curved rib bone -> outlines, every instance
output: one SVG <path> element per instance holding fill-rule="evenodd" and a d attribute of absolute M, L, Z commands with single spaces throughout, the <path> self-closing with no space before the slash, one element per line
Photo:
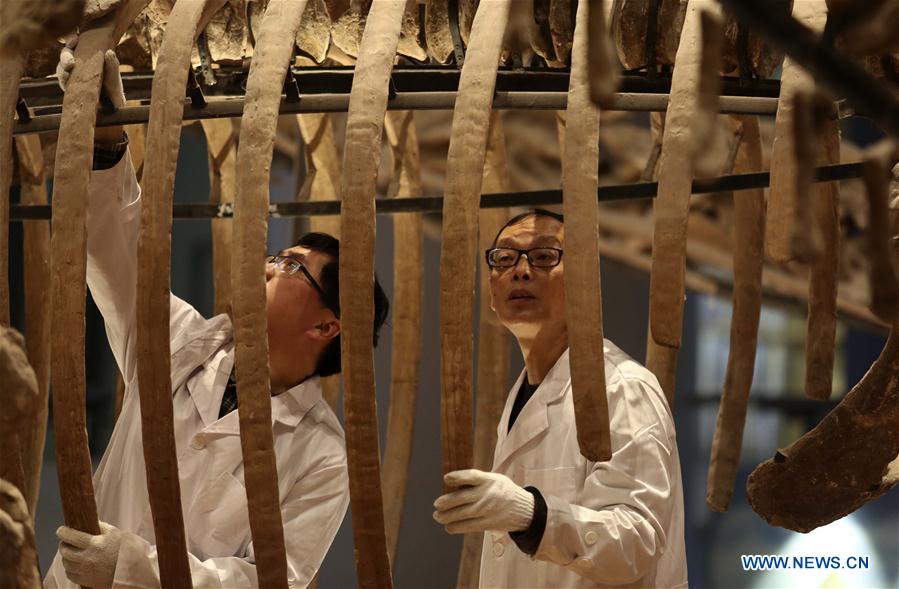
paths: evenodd
<path fill-rule="evenodd" d="M 30 514 L 35 512 L 38 498 L 47 426 L 49 382 L 50 326 L 50 222 L 45 220 L 23 221 L 23 231 L 26 349 L 29 362 L 34 369 L 37 381 L 37 396 L 31 431 L 21 443 L 26 490 L 22 492 L 26 497 Z M 21 181 L 21 203 L 26 204 L 47 205 L 47 195 L 41 142 L 38 135 L 22 135 L 15 138 Z"/>
<path fill-rule="evenodd" d="M 210 184 L 210 202 L 221 204 L 234 202 L 236 192 L 237 158 L 237 131 L 233 120 L 223 119 L 206 119 L 201 121 L 207 142 Z M 231 313 L 231 281 L 232 219 L 213 219 L 211 223 L 212 235 L 213 275 L 215 299 L 214 306 L 214 313 Z"/>
<path fill-rule="evenodd" d="M 731 499 L 740 456 L 748 399 L 753 377 L 762 295 L 762 281 L 765 209 L 764 190 L 754 189 L 734 195 L 734 241 L 740 245 L 734 252 L 733 314 L 730 337 L 730 347 L 724 385 L 711 452 L 706 501 L 711 510 L 722 512 L 727 510 Z M 754 173 L 762 170 L 762 150 L 757 116 L 731 117 L 731 127 L 742 135 L 734 164 L 734 173 Z"/>
<path fill-rule="evenodd" d="M 51 239 L 52 266 L 51 295 L 52 299 L 51 378 L 54 386 L 53 409 L 58 471 L 65 521 L 68 526 L 92 534 L 100 534 L 91 476 L 91 464 L 85 425 L 85 339 L 86 215 L 87 191 L 92 162 L 94 129 L 106 51 L 112 47 L 149 0 L 124 0 L 114 13 L 91 23 L 81 32 L 75 52 L 75 65 L 67 85 L 56 153 L 53 202 L 54 210 Z"/>
<path fill-rule="evenodd" d="M 890 466 L 899 455 L 899 332 L 896 320 L 883 351 L 863 378 L 817 426 L 787 448 L 778 451 L 775 456 L 757 467 L 750 475 L 747 484 L 749 501 L 753 509 L 770 524 L 801 532 L 808 532 L 851 513 L 866 503 L 881 496 L 899 482 L 894 472 L 890 477 Z"/>
<path fill-rule="evenodd" d="M 233 228 L 234 250 L 232 254 L 232 299 L 241 440 L 251 531 L 256 554 L 258 582 L 262 587 L 287 587 L 287 565 L 271 419 L 271 397 L 268 349 L 264 257 L 266 253 L 270 170 L 283 83 L 292 60 L 295 39 L 307 0 L 270 0 L 263 18 L 249 75 L 238 150 L 238 181 Z"/>
<path fill-rule="evenodd" d="M 508 386 L 510 334 L 500 322 L 490 306 L 489 272 L 482 268 L 480 279 L 477 379 L 475 392 L 474 469 L 491 470 L 497 436 L 496 431 L 504 407 L 506 390 Z M 483 177 L 482 194 L 497 193 L 510 191 L 502 113 L 494 110 L 491 114 Z M 465 534 L 456 587 L 477 587 L 483 543 L 483 533 Z M 481 208 L 479 215 L 479 251 L 485 251 L 491 247 L 493 239 L 510 217 L 509 208 Z"/>
<path fill-rule="evenodd" d="M 224 4 L 224 0 L 177 2 L 170 16 L 158 58 L 153 83 L 148 127 L 140 227 L 137 250 L 137 361 L 142 441 L 149 498 L 158 552 L 161 583 L 167 587 L 192 587 L 184 526 L 174 429 L 172 399 L 170 324 L 170 296 L 172 210 L 174 179 L 180 145 L 184 93 L 192 48 L 203 24 Z"/>
<path fill-rule="evenodd" d="M 396 567 L 396 553 L 406 496 L 413 437 L 416 398 L 419 381 L 419 363 L 421 355 L 421 319 L 423 299 L 423 265 L 422 216 L 418 213 L 402 213 L 394 216 L 394 263 L 393 332 L 391 366 L 391 383 L 387 438 L 381 475 L 384 500 L 384 514 L 388 552 L 392 565 Z M 394 177 L 397 198 L 422 196 L 418 141 L 413 113 L 409 111 L 389 111 L 384 125 L 395 158 Z"/>
<path fill-rule="evenodd" d="M 441 252 L 441 421 L 443 425 L 442 450 L 444 473 L 470 467 L 472 459 L 472 367 L 473 341 L 471 330 L 473 315 L 474 273 L 472 267 L 478 241 L 478 215 L 490 115 L 503 36 L 509 17 L 510 0 L 481 2 L 475 17 L 468 50 L 460 78 L 458 95 L 455 107 L 447 160 Z"/>
<path fill-rule="evenodd" d="M 392 583 L 385 532 L 380 473 L 380 460 L 372 342 L 374 310 L 373 295 L 376 179 L 380 158 L 381 133 L 387 105 L 389 83 L 406 4 L 405 0 L 376 0 L 372 5 L 362 37 L 350 98 L 344 147 L 341 187 L 341 224 L 340 305 L 342 316 L 341 357 L 344 379 L 344 409 L 348 455 L 348 465 L 358 581 L 361 587 L 390 587 Z"/>
<path fill-rule="evenodd" d="M 577 9 L 566 120 L 574 124 L 566 126 L 562 175 L 563 209 L 566 218 L 565 247 L 570 256 L 564 277 L 566 297 L 566 317 L 570 341 L 571 376 L 578 444 L 583 456 L 594 463 L 610 460 L 612 454 L 605 380 L 601 299 L 600 286 L 598 207 L 597 199 L 599 158 L 599 109 L 590 101 L 590 84 L 588 70 L 588 4 L 582 1 Z"/>

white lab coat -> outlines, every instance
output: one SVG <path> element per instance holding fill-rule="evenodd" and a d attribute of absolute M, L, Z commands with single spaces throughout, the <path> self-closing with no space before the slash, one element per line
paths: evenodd
<path fill-rule="evenodd" d="M 227 314 L 206 320 L 189 304 L 173 296 L 171 306 L 171 349 L 174 419 L 182 504 L 191 571 L 195 587 L 257 587 L 254 552 L 249 525 L 237 410 L 218 420 L 222 396 L 234 362 L 233 330 Z M 139 223 L 140 193 L 128 155 L 113 168 L 91 174 L 88 222 L 88 286 L 105 320 L 108 338 L 126 384 L 123 406 L 106 451 L 93 478 L 99 517 L 126 533 L 118 557 L 114 587 L 159 587 L 158 561 L 147 487 L 141 437 L 135 342 L 136 245 Z M 278 470 L 278 482 L 287 553 L 290 587 L 305 587 L 315 575 L 345 515 L 349 500 L 344 433 L 333 412 L 322 398 L 319 378 L 315 376 L 272 399 L 273 436 Z M 58 552 L 44 582 L 46 587 L 75 587 L 67 578 Z"/>
<path fill-rule="evenodd" d="M 606 339 L 604 349 L 613 456 L 609 462 L 596 463 L 586 460 L 579 451 L 571 390 L 569 353 L 566 349 L 521 412 L 507 434 L 510 412 L 524 375 L 524 371 L 510 392 L 499 424 L 493 471 L 504 474 L 520 485 L 538 487 L 547 504 L 547 521 L 543 538 L 533 558 L 522 552 L 507 533 L 488 531 L 484 537 L 480 575 L 480 587 L 546 587 L 569 588 L 604 587 L 687 587 L 687 570 L 685 552 L 682 484 L 674 427 L 670 410 L 655 377 Z"/>

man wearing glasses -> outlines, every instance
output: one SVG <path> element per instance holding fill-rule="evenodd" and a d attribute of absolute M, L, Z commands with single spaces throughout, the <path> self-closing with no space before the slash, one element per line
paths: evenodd
<path fill-rule="evenodd" d="M 434 518 L 451 533 L 485 532 L 479 580 L 481 587 L 687 587 L 681 476 L 672 415 L 655 377 L 606 339 L 604 349 L 613 456 L 607 463 L 588 462 L 579 452 L 570 380 L 563 274 L 564 228 L 562 216 L 539 208 L 509 219 L 485 255 L 490 274 L 491 304 L 499 319 L 517 338 L 526 368 L 510 392 L 499 424 L 492 473 L 472 469 L 447 473 L 445 484 L 458 489 L 436 499 Z"/>
<path fill-rule="evenodd" d="M 341 371 L 338 267 L 339 241 L 328 235 L 312 232 L 292 247 L 265 259 L 269 357 L 272 397 L 272 422 L 290 587 L 304 587 L 312 581 L 345 515 L 349 499 L 344 434 L 333 411 L 322 398 L 320 379 Z M 159 587 L 160 580 L 142 449 L 135 334 L 136 248 L 139 223 L 140 193 L 122 128 L 97 129 L 88 210 L 88 287 L 105 320 L 108 338 L 126 386 L 122 410 L 93 481 L 102 533 L 94 536 L 66 527 L 59 528 L 60 549 L 44 581 L 45 587 Z M 234 344 L 232 323 L 226 313 L 207 320 L 188 303 L 172 295 L 170 322 L 174 422 L 182 503 L 192 579 L 195 587 L 258 587 L 254 550 L 249 526 L 234 377 Z M 388 314 L 388 300 L 375 278 L 373 344 Z M 107 69 L 105 85 L 119 81 L 117 63 Z"/>

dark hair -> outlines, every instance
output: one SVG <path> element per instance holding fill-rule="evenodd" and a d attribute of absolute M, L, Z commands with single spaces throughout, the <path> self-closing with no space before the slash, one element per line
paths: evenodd
<path fill-rule="evenodd" d="M 502 232 L 507 228 L 531 216 L 540 217 L 547 217 L 552 218 L 561 223 L 564 223 L 564 219 L 563 215 L 541 208 L 534 208 L 516 215 L 509 219 L 500 229 L 497 233 L 493 241 L 491 248 L 496 247 L 498 239 Z"/>
<path fill-rule="evenodd" d="M 339 315 L 339 241 L 332 236 L 324 233 L 311 232 L 304 235 L 295 244 L 326 255 L 332 259 L 324 265 L 318 281 L 324 292 L 323 302 L 325 306 Z M 341 372 L 341 352 L 340 335 L 338 334 L 323 350 L 316 366 L 316 374 L 322 377 L 330 376 Z M 374 288 L 374 304 L 373 345 L 377 347 L 380 327 L 386 322 L 389 311 L 389 300 L 375 275 Z"/>

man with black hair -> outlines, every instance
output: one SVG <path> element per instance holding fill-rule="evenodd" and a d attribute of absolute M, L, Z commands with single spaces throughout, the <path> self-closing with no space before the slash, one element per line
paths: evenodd
<path fill-rule="evenodd" d="M 499 232 L 486 256 L 490 279 L 491 306 L 504 326 L 517 338 L 526 368 L 510 391 L 499 425 L 492 472 L 469 469 L 446 474 L 445 485 L 459 488 L 436 499 L 434 517 L 450 533 L 485 532 L 479 580 L 481 587 L 687 587 L 681 474 L 672 415 L 655 376 L 606 339 L 604 346 L 605 368 L 613 457 L 605 463 L 588 462 L 579 451 L 571 388 L 563 274 L 564 225 L 562 216 L 539 208 L 511 218 Z"/>
<path fill-rule="evenodd" d="M 303 236 L 296 245 L 258 262 L 266 265 L 266 301 L 272 402 L 272 427 L 290 587 L 304 587 L 312 581 L 345 515 L 349 500 L 344 433 L 333 411 L 322 398 L 320 377 L 340 373 L 339 242 L 328 234 L 312 233 Z M 87 285 L 104 318 L 109 342 L 126 384 L 122 410 L 93 480 L 102 534 L 91 535 L 63 526 L 57 532 L 61 546 L 44 581 L 45 587 L 158 587 L 160 583 L 154 531 L 148 497 L 141 433 L 135 333 L 137 239 L 141 196 L 122 127 L 96 130 L 94 164 L 89 187 Z M 189 563 L 195 587 L 258 587 L 254 550 L 249 524 L 233 367 L 235 345 L 231 320 L 226 313 L 207 320 L 188 303 L 172 295 L 170 320 L 174 426 Z M 375 278 L 373 345 L 388 314 L 388 299 Z M 107 69 L 104 85 L 119 77 L 117 64 Z"/>

